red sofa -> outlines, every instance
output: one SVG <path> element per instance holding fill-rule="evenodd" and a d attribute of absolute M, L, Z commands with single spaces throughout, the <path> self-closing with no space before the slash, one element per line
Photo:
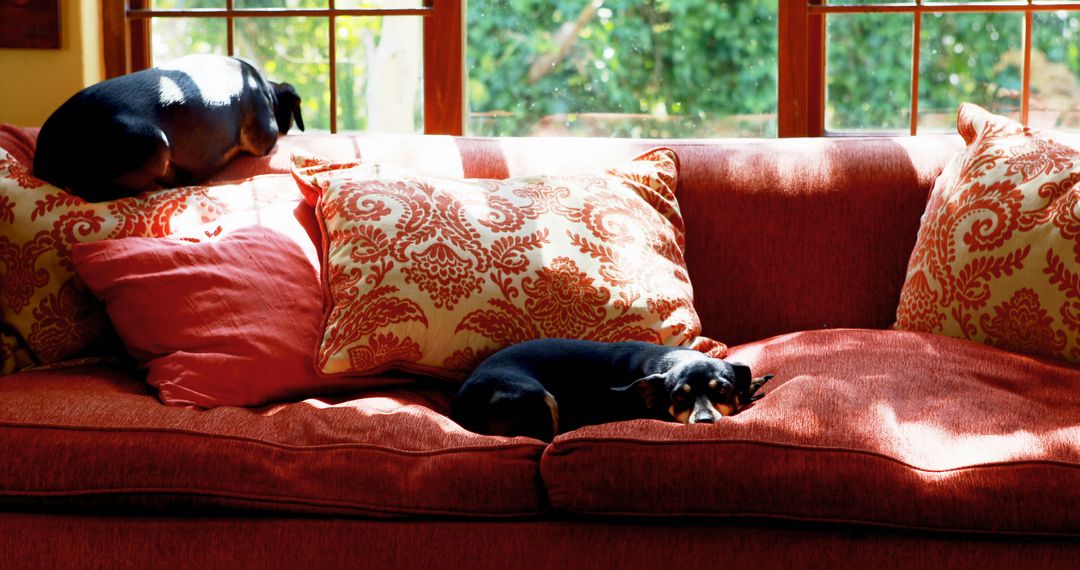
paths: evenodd
<path fill-rule="evenodd" d="M 622 160 L 659 143 L 674 148 L 681 158 L 679 199 L 687 224 L 687 261 L 705 334 L 732 346 L 729 357 L 776 376 L 757 405 L 716 425 L 689 426 L 644 420 L 588 427 L 556 438 L 550 446 L 532 439 L 486 437 L 464 431 L 445 416 L 453 385 L 420 379 L 410 385 L 250 409 L 229 407 L 203 411 L 163 406 L 136 372 L 119 365 L 58 366 L 0 376 L 0 567 L 295 566 L 449 568 L 559 567 L 836 566 L 1076 568 L 1080 562 L 1080 370 L 1073 366 L 943 337 L 889 330 L 929 189 L 947 159 L 963 147 L 958 137 L 708 141 L 565 140 L 319 135 L 286 137 L 269 158 L 236 160 L 220 179 L 287 170 L 290 150 L 392 161 L 429 174 L 498 178 L 530 173 L 573 173 Z"/>

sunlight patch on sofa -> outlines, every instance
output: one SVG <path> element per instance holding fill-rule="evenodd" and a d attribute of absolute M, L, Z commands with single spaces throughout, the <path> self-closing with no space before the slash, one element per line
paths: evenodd
<path fill-rule="evenodd" d="M 903 446 L 892 450 L 900 460 L 922 469 L 931 470 L 950 470 L 989 464 L 1022 461 L 1042 461 L 1050 457 L 1065 458 L 1071 456 L 1074 461 L 1080 462 L 1080 426 L 1063 427 L 1044 433 L 1037 433 L 1026 430 L 1016 430 L 1006 433 L 963 433 L 938 425 L 931 419 L 907 421 L 898 418 L 894 409 L 886 402 L 876 404 L 876 413 L 883 425 L 889 426 L 891 431 L 896 434 L 895 443 Z"/>

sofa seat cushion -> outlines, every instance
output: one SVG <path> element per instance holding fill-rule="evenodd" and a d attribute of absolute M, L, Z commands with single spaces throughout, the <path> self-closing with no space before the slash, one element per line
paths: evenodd
<path fill-rule="evenodd" d="M 401 388 L 391 392 L 366 392 L 339 399 L 315 399 L 261 408 L 222 407 L 207 411 L 161 405 L 138 376 L 115 369 L 87 366 L 60 370 L 27 371 L 2 378 L 0 389 L 0 504 L 105 504 L 137 507 L 162 506 L 253 508 L 288 512 L 355 514 L 374 516 L 443 515 L 478 517 L 506 517 L 537 514 L 546 508 L 537 471 L 543 443 L 525 438 L 495 438 L 468 433 L 446 417 L 450 395 L 442 390 Z"/>
<path fill-rule="evenodd" d="M 748 363 L 756 373 L 776 373 L 763 398 L 752 407 L 717 424 L 691 426 L 647 420 L 591 426 L 558 437 L 545 452 L 540 469 L 553 507 L 589 514 L 673 517 L 748 516 L 955 531 L 1080 535 L 1080 368 L 964 341 L 911 332 L 849 329 L 793 333 L 733 348 L 727 359 Z"/>

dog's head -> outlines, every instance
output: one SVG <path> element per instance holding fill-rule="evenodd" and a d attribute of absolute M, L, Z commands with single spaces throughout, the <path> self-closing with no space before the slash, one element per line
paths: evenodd
<path fill-rule="evenodd" d="M 271 83 L 275 93 L 276 103 L 274 111 L 279 133 L 287 134 L 294 122 L 301 131 L 305 130 L 304 124 L 301 112 L 301 98 L 293 86 L 288 83 Z"/>
<path fill-rule="evenodd" d="M 626 386 L 612 388 L 619 392 L 636 391 L 647 408 L 660 412 L 664 411 L 676 420 L 684 424 L 703 423 L 714 423 L 724 416 L 731 416 L 761 396 L 754 393 L 772 377 L 772 374 L 756 379 L 752 378 L 749 366 L 713 358 L 703 358 L 678 363 L 666 372 L 643 377 Z"/>

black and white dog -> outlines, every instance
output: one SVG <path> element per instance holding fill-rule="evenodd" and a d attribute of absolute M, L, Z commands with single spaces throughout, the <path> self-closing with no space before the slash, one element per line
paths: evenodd
<path fill-rule="evenodd" d="M 476 368 L 458 392 L 452 404 L 452 418 L 469 431 L 494 435 L 523 435 L 550 441 L 557 434 L 586 425 L 637 418 L 667 419 L 687 423 L 715 423 L 720 417 L 732 415 L 762 395 L 754 395 L 773 375 L 754 379 L 748 366 L 713 358 L 690 348 L 664 346 L 641 342 L 608 343 L 562 339 L 540 339 L 511 346 L 492 355 Z"/>
<path fill-rule="evenodd" d="M 155 67 L 97 83 L 76 93 L 50 116 L 40 130 L 34 162 L 34 175 L 89 201 L 104 201 L 137 194 L 143 191 L 199 182 L 214 174 L 240 153 L 262 156 L 273 150 L 279 133 L 286 134 L 294 122 L 303 131 L 300 98 L 291 84 L 267 82 L 255 67 L 240 59 L 214 55 L 191 55 Z"/>

